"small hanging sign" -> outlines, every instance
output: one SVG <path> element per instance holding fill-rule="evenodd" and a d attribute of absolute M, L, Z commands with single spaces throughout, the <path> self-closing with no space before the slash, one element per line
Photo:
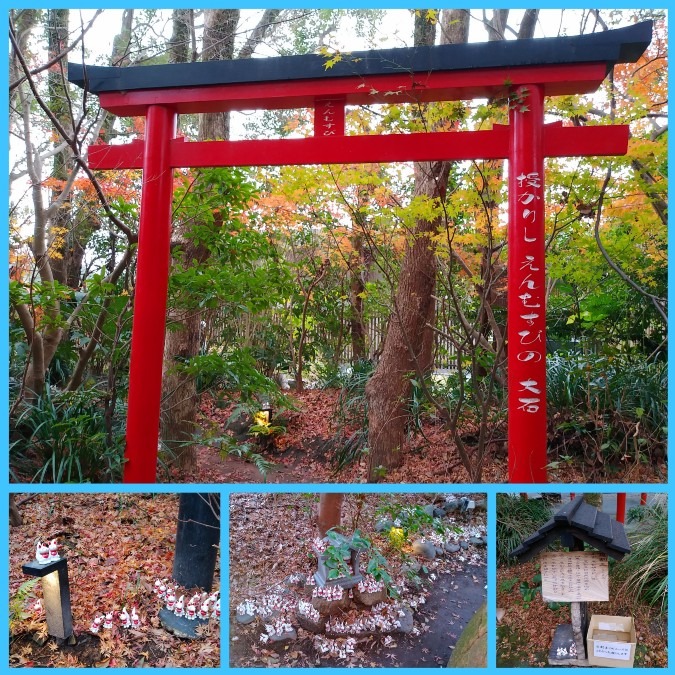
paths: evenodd
<path fill-rule="evenodd" d="M 547 602 L 574 602 L 609 601 L 608 563 L 606 555 L 598 552 L 549 552 L 541 555 L 542 599 Z"/>

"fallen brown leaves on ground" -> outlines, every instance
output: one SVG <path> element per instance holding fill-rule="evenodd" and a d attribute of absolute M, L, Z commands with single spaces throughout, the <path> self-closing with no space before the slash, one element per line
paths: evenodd
<path fill-rule="evenodd" d="M 191 641 L 178 639 L 162 628 L 157 615 L 163 604 L 152 591 L 155 579 L 171 577 L 175 545 L 178 496 L 173 494 L 83 494 L 61 493 L 28 495 L 17 495 L 24 525 L 10 528 L 10 603 L 17 612 L 10 622 L 10 662 L 11 666 L 42 667 L 214 667 L 220 664 L 220 625 L 212 619 L 206 628 L 204 639 Z M 33 638 L 47 635 L 44 611 L 36 608 L 36 601 L 42 598 L 41 584 L 37 582 L 23 602 L 17 602 L 17 591 L 30 578 L 23 575 L 21 566 L 33 560 L 37 541 L 55 539 L 59 542 L 61 555 L 67 557 L 74 630 L 78 644 L 59 646 L 51 638 L 41 648 Z M 96 614 L 122 610 L 123 605 L 130 611 L 135 606 L 142 622 L 139 629 L 124 629 L 119 626 L 93 634 L 88 630 Z M 216 575 L 214 589 L 220 585 Z"/>
<path fill-rule="evenodd" d="M 216 448 L 203 446 L 197 448 L 197 466 L 187 473 L 175 470 L 161 479 L 170 482 L 220 483 L 319 483 L 324 482 L 367 483 L 367 460 L 366 456 L 341 471 L 335 469 L 336 452 L 346 438 L 339 435 L 335 424 L 339 393 L 338 389 L 309 389 L 288 394 L 297 410 L 284 413 L 285 431 L 276 437 L 273 449 L 256 448 L 255 441 L 248 440 L 252 447 L 275 465 L 264 477 L 251 462 L 231 456 L 222 458 Z M 381 481 L 387 483 L 473 483 L 466 469 L 462 464 L 450 432 L 435 419 L 427 416 L 420 431 L 411 433 L 403 450 L 403 466 L 389 472 Z M 629 460 L 615 467 L 588 467 L 581 458 L 561 461 L 559 457 L 550 457 L 552 464 L 549 474 L 549 482 L 563 483 L 612 482 L 665 482 L 660 467 Z M 487 483 L 508 483 L 508 466 L 505 430 L 501 430 L 488 451 L 481 479 Z M 202 396 L 200 422 L 203 429 L 214 429 L 219 433 L 227 433 L 227 423 L 234 406 L 219 408 L 211 395 L 207 393 Z M 474 428 L 466 428 L 464 433 L 476 436 Z"/>
<path fill-rule="evenodd" d="M 391 639 L 370 636 L 359 638 L 355 654 L 344 661 L 319 655 L 313 647 L 312 635 L 300 627 L 297 640 L 282 650 L 269 648 L 258 639 L 262 629 L 260 622 L 241 626 L 235 619 L 236 607 L 245 600 L 276 592 L 278 585 L 290 576 L 300 573 L 310 577 L 317 569 L 311 544 L 317 535 L 316 522 L 318 495 L 297 493 L 248 493 L 230 495 L 230 665 L 234 667 L 391 667 L 405 664 L 430 667 L 446 666 L 449 653 L 469 619 L 485 597 L 486 571 L 486 548 L 471 545 L 468 550 L 423 562 L 429 572 L 422 574 L 424 583 L 417 593 L 424 598 L 419 604 L 413 595 L 416 635 L 398 635 Z M 381 514 L 377 511 L 387 504 L 424 506 L 432 503 L 438 494 L 345 494 L 342 512 L 342 526 L 348 534 L 358 529 L 369 537 L 387 559 L 395 583 L 403 582 L 402 564 L 417 558 L 403 555 L 392 546 L 387 536 L 376 532 L 375 525 Z M 485 528 L 485 511 L 448 518 L 447 524 L 456 528 L 457 536 L 463 539 L 464 528 Z M 468 595 L 473 596 L 468 607 Z"/>
<path fill-rule="evenodd" d="M 548 653 L 555 628 L 560 624 L 571 623 L 569 604 L 563 604 L 559 609 L 553 610 L 542 599 L 539 592 L 529 603 L 520 591 L 520 583 L 524 581 L 531 586 L 537 585 L 532 581 L 539 572 L 539 565 L 535 560 L 525 563 L 497 569 L 497 607 L 504 610 L 504 615 L 498 627 L 498 665 L 548 667 Z M 589 616 L 593 614 L 602 614 L 634 617 L 637 635 L 635 667 L 667 667 L 667 620 L 654 609 L 621 592 L 618 584 L 614 582 L 610 574 L 610 601 L 601 603 L 588 603 Z"/>

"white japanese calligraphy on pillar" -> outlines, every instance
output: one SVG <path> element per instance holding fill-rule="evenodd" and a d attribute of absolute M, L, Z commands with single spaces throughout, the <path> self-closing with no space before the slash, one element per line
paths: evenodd
<path fill-rule="evenodd" d="M 314 128 L 314 133 L 315 137 L 344 136 L 345 121 L 344 101 L 337 99 L 324 99 L 315 101 Z"/>
<path fill-rule="evenodd" d="M 542 187 L 542 177 L 539 171 L 534 171 L 519 173 L 515 179 L 517 188 L 516 197 L 522 227 L 520 237 L 524 254 L 518 272 L 525 273 L 519 280 L 518 289 L 524 291 L 518 294 L 519 312 L 516 317 L 509 317 L 510 321 L 517 320 L 519 341 L 517 348 L 518 362 L 538 364 L 545 358 L 545 328 L 533 329 L 544 314 L 545 297 L 543 285 L 534 275 L 542 270 L 543 264 L 538 255 L 539 235 L 544 218 Z M 540 410 L 545 392 L 545 383 L 539 382 L 537 374 L 533 372 L 532 376 L 518 380 L 517 398 L 519 410 L 529 414 L 535 414 Z M 533 245 L 531 254 L 528 245 Z M 528 224 L 531 228 L 528 234 Z"/>
<path fill-rule="evenodd" d="M 514 482 L 546 482 L 546 339 L 544 166 L 542 137 L 543 121 L 543 91 L 540 87 L 521 87 L 520 95 L 525 103 L 517 105 L 510 111 L 511 147 L 509 158 L 508 294 L 508 369 L 509 481 Z"/>

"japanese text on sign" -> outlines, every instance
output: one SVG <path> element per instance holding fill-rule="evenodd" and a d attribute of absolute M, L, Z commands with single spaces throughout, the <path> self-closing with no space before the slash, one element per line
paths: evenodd
<path fill-rule="evenodd" d="M 599 641 L 594 641 L 594 653 L 592 654 L 596 657 L 607 658 L 629 661 L 631 657 L 631 643 L 623 643 Z"/>
<path fill-rule="evenodd" d="M 606 555 L 596 552 L 551 552 L 541 555 L 542 593 L 542 598 L 547 602 L 609 601 L 608 566 Z"/>

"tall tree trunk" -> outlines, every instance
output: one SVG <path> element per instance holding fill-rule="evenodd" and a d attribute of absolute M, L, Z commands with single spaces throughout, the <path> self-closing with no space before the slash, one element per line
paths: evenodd
<path fill-rule="evenodd" d="M 435 308 L 433 297 L 436 280 L 436 266 L 435 249 L 431 238 L 441 222 L 421 220 L 416 225 L 412 239 L 407 245 L 382 354 L 376 370 L 366 387 L 368 406 L 369 438 L 368 480 L 375 481 L 380 480 L 386 471 L 401 465 L 406 428 L 409 417 L 408 402 L 411 391 L 410 372 L 427 371 L 432 366 L 433 336 L 428 324 L 434 324 Z M 449 162 L 415 163 L 414 177 L 415 181 L 414 194 L 443 200 L 445 194 L 450 166 Z M 467 37 L 469 14 L 465 9 L 445 12 L 442 22 L 442 41 L 465 41 Z M 435 24 L 423 9 L 416 13 L 415 46 L 434 44 Z"/>
<path fill-rule="evenodd" d="M 49 234 L 49 259 L 54 280 L 64 285 L 71 283 L 73 288 L 78 288 L 84 249 L 78 241 L 71 222 L 70 199 L 65 199 L 51 218 Z M 65 89 L 67 78 L 67 59 L 62 59 L 48 72 L 47 79 L 48 100 L 49 108 L 66 130 L 73 127 Z M 69 9 L 51 9 L 47 11 L 46 33 L 49 60 L 64 52 L 68 42 Z M 51 178 L 61 184 L 67 181 L 70 168 L 70 152 L 67 147 L 55 153 Z M 56 201 L 60 197 L 63 187 L 57 183 L 51 190 L 51 200 Z M 60 143 L 60 138 L 54 144 Z"/>
<path fill-rule="evenodd" d="M 344 493 L 323 493 L 320 496 L 317 524 L 319 531 L 320 537 L 324 537 L 330 529 L 338 527 L 341 523 L 341 514 L 344 497 Z"/>
<path fill-rule="evenodd" d="M 167 43 L 170 63 L 181 63 L 189 61 L 191 38 L 192 14 L 193 10 L 185 9 L 174 9 L 172 15 L 172 35 Z"/>
<path fill-rule="evenodd" d="M 366 328 L 364 322 L 364 305 L 363 298 L 365 291 L 365 284 L 364 280 L 367 270 L 367 265 L 366 261 L 367 251 L 361 234 L 357 233 L 351 237 L 353 252 L 349 267 L 349 290 L 351 311 L 350 320 L 350 326 L 352 349 L 352 364 L 367 357 L 366 348 Z"/>

